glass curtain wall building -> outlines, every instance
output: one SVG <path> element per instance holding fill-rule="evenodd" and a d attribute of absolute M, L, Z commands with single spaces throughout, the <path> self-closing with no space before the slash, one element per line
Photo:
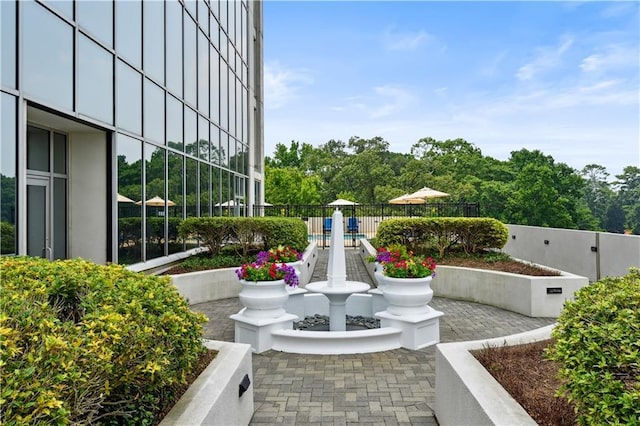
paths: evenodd
<path fill-rule="evenodd" d="M 177 225 L 186 217 L 251 214 L 253 204 L 263 203 L 262 72 L 262 13 L 260 1 L 167 0 L 65 1 L 1 1 L 1 96 L 0 207 L 2 254 L 25 254 L 53 259 L 83 257 L 100 263 L 111 262 L 134 264 L 186 251 L 193 245 L 177 238 Z"/>

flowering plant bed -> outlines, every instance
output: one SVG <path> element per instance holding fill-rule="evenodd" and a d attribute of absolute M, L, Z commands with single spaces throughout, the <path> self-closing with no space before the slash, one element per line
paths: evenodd
<path fill-rule="evenodd" d="M 268 252 L 260 252 L 255 262 L 243 264 L 236 272 L 237 277 L 241 280 L 257 282 L 262 281 L 271 281 L 284 280 L 287 285 L 291 287 L 297 287 L 299 283 L 295 269 L 285 263 L 279 263 L 268 261 L 270 256 Z"/>
<path fill-rule="evenodd" d="M 278 247 L 272 248 L 265 252 L 260 252 L 258 256 L 268 256 L 268 261 L 273 262 L 295 262 L 301 260 L 304 254 L 289 246 L 285 246 L 279 245 Z"/>
<path fill-rule="evenodd" d="M 383 275 L 393 278 L 422 278 L 431 276 L 435 276 L 436 262 L 430 257 L 415 256 L 412 252 L 408 252 L 404 246 L 392 246 L 388 247 L 382 247 L 377 250 L 377 254 L 370 259 L 383 265 Z"/>

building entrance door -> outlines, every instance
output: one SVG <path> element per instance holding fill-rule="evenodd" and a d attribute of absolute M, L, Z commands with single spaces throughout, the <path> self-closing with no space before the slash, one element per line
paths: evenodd
<path fill-rule="evenodd" d="M 63 259 L 67 257 L 67 136 L 61 133 L 29 125 L 27 129 L 27 189 L 26 193 L 27 211 L 26 231 L 27 235 L 27 255 L 41 257 L 49 259 Z"/>

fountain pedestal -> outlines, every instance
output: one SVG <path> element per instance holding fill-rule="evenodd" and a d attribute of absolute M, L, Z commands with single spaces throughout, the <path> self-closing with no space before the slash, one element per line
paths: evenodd
<path fill-rule="evenodd" d="M 369 291 L 370 287 L 367 283 L 346 280 L 346 261 L 344 247 L 343 217 L 341 211 L 336 209 L 332 216 L 332 220 L 333 226 L 331 232 L 328 267 L 327 274 L 327 281 L 314 282 L 307 284 L 306 289 L 311 292 L 324 294 L 329 300 L 330 308 L 329 316 L 330 320 L 329 331 L 346 331 L 346 301 L 352 294 Z"/>
<path fill-rule="evenodd" d="M 327 281 L 309 283 L 306 287 L 307 290 L 314 293 L 321 293 L 329 299 L 329 316 L 330 318 L 329 331 L 346 331 L 346 301 L 353 293 L 360 293 L 368 291 L 370 287 L 368 283 L 349 281 L 349 285 L 342 288 L 329 287 Z"/>

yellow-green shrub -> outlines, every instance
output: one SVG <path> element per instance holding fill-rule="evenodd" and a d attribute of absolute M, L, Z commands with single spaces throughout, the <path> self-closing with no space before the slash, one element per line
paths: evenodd
<path fill-rule="evenodd" d="M 640 269 L 632 268 L 629 274 L 623 277 L 606 278 L 577 291 L 574 301 L 567 301 L 552 334 L 557 343 L 548 353 L 548 357 L 560 363 L 559 374 L 564 383 L 560 391 L 575 405 L 579 423 L 583 425 L 636 425 L 640 424 Z"/>
<path fill-rule="evenodd" d="M 87 423 L 150 424 L 159 406 L 172 397 L 176 385 L 183 383 L 204 350 L 201 342 L 203 315 L 191 312 L 187 303 L 166 278 L 143 275 L 129 271 L 118 265 L 100 266 L 81 259 L 51 262 L 35 257 L 0 258 L 1 281 L 0 296 L 0 360 L 2 372 L 0 380 L 0 403 L 4 425 Z"/>

